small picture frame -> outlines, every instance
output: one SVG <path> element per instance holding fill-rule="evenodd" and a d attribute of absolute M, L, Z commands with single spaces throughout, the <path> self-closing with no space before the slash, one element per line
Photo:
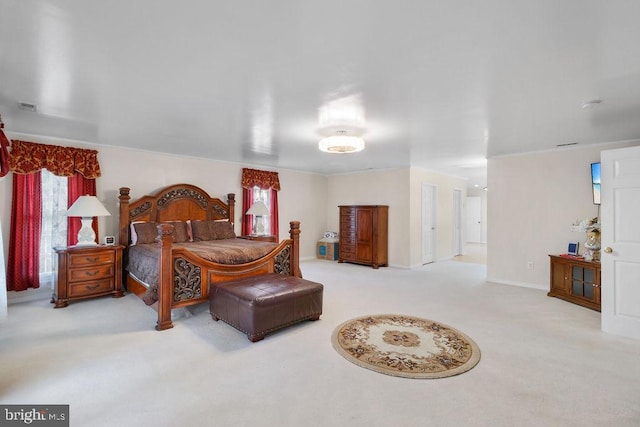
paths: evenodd
<path fill-rule="evenodd" d="M 113 236 L 104 236 L 103 241 L 104 241 L 104 245 L 111 246 L 115 245 L 115 237 Z"/>
<path fill-rule="evenodd" d="M 577 256 L 578 254 L 579 246 L 579 242 L 571 242 L 568 244 L 568 248 L 567 252 L 570 256 L 571 255 Z"/>

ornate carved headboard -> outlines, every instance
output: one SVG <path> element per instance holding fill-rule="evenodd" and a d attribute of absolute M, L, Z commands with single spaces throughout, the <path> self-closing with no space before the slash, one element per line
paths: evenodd
<path fill-rule="evenodd" d="M 188 184 L 176 184 L 158 190 L 130 203 L 129 187 L 120 187 L 119 203 L 120 201 L 119 238 L 119 243 L 128 246 L 130 239 L 130 231 L 129 224 L 134 221 L 152 221 L 156 222 L 196 220 L 216 220 L 227 219 L 233 223 L 235 215 L 235 193 L 227 193 L 228 204 L 219 199 L 210 197 L 207 192 L 196 186 Z"/>

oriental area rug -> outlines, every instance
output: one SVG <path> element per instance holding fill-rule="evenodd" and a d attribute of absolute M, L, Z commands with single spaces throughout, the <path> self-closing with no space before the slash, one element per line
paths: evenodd
<path fill-rule="evenodd" d="M 476 343 L 463 333 L 447 325 L 430 320 L 401 315 L 371 315 L 350 320 L 342 324 L 335 329 L 332 336 L 332 343 L 337 352 L 354 364 L 377 372 L 393 376 L 422 379 L 442 378 L 461 374 L 473 368 L 480 361 L 480 351 Z"/>

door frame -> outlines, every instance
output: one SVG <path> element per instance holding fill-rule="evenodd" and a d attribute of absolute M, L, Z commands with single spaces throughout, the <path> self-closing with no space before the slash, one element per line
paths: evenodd
<path fill-rule="evenodd" d="M 463 217 L 462 211 L 463 207 L 463 203 L 462 190 L 458 189 L 453 189 L 453 256 L 463 255 L 464 242 Z"/>
<path fill-rule="evenodd" d="M 437 210 L 437 188 L 435 185 L 427 183 L 422 183 L 421 190 L 421 263 L 422 265 L 434 262 L 435 258 L 437 242 L 437 231 L 436 226 Z M 431 202 L 427 204 L 427 196 L 429 192 L 431 196 L 430 198 Z M 430 247 L 430 251 L 425 251 L 426 244 Z M 424 252 L 430 252 L 430 257 Z M 430 216 L 428 213 L 430 209 Z"/>

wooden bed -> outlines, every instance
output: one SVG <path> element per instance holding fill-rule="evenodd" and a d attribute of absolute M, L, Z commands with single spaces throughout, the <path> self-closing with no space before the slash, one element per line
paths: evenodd
<path fill-rule="evenodd" d="M 119 243 L 125 246 L 123 256 L 124 274 L 123 279 L 128 291 L 134 293 L 140 297 L 147 291 L 147 286 L 127 272 L 128 249 L 131 242 L 130 223 L 140 221 L 156 222 L 158 233 L 156 241 L 160 249 L 157 304 L 153 305 L 158 314 L 156 329 L 161 330 L 172 328 L 171 309 L 209 301 L 209 283 L 225 282 L 253 276 L 276 273 L 298 277 L 302 277 L 299 267 L 299 221 L 290 221 L 290 238 L 282 241 L 264 257 L 247 263 L 230 265 L 207 261 L 184 248 L 172 247 L 172 236 L 173 226 L 166 222 L 175 221 L 200 220 L 228 220 L 233 223 L 235 215 L 235 196 L 232 192 L 227 195 L 228 203 L 216 198 L 212 198 L 201 188 L 187 184 L 175 184 L 161 189 L 130 202 L 130 188 L 122 187 L 119 191 Z"/>

